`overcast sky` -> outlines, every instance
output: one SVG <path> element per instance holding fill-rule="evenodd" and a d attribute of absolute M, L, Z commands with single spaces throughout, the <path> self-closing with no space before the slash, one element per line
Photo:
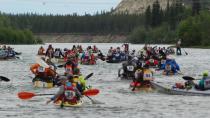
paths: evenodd
<path fill-rule="evenodd" d="M 49 14 L 68 14 L 77 13 L 81 15 L 85 13 L 93 14 L 97 12 L 98 11 L 104 10 L 106 11 L 110 11 L 111 8 L 115 8 L 120 2 L 122 0 L 0 0 L 0 10 L 1 12 L 10 13 L 25 13 L 30 12 L 42 14 L 44 13 Z"/>

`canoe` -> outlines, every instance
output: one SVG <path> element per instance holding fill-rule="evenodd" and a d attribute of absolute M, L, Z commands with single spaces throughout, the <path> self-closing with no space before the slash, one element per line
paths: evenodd
<path fill-rule="evenodd" d="M 191 90 L 184 89 L 174 88 L 173 86 L 167 87 L 160 84 L 162 83 L 158 82 L 151 82 L 153 88 L 154 88 L 158 91 L 162 93 L 174 95 L 180 95 L 195 96 L 210 96 L 210 90 L 208 90 L 202 91 L 194 89 L 196 88 L 189 89 Z"/>
<path fill-rule="evenodd" d="M 68 102 L 64 102 L 63 105 L 65 107 L 78 107 L 83 106 L 81 105 L 85 102 L 82 100 L 81 100 L 76 103 L 78 104 L 69 104 Z M 61 106 L 62 101 L 58 101 L 54 104 L 57 106 Z"/>

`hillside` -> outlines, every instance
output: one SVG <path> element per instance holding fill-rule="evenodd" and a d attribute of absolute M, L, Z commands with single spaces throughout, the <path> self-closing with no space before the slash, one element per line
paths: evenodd
<path fill-rule="evenodd" d="M 122 0 L 116 8 L 114 12 L 115 13 L 124 13 L 135 14 L 139 14 L 145 12 L 146 8 L 150 5 L 151 7 L 152 5 L 153 4 L 155 0 Z M 159 2 L 162 8 L 165 9 L 167 5 L 167 2 L 168 0 L 159 0 Z M 169 5 L 170 4 L 173 3 L 171 2 L 175 0 L 173 0 L 169 0 Z"/>
<path fill-rule="evenodd" d="M 152 4 L 157 0 L 122 0 L 116 8 L 115 8 L 113 13 L 115 14 L 122 13 L 135 14 L 139 14 L 144 13 L 146 9 L 149 5 L 152 6 Z M 168 1 L 170 5 L 171 3 L 177 1 L 175 0 L 163 0 L 159 0 L 160 6 L 163 8 L 161 9 L 165 9 L 167 6 Z M 210 9 L 210 1 L 208 0 L 200 0 L 200 2 L 202 6 L 203 9 Z M 192 4 L 192 0 L 179 0 L 183 2 L 183 6 L 184 5 L 188 6 Z"/>

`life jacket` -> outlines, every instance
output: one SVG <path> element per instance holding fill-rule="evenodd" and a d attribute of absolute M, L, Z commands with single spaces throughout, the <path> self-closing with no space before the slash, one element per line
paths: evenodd
<path fill-rule="evenodd" d="M 143 79 L 146 80 L 153 80 L 153 75 L 151 70 L 149 69 L 145 69 L 144 72 Z"/>
<path fill-rule="evenodd" d="M 64 85 L 64 93 L 55 101 L 63 101 L 64 103 L 68 102 L 70 104 L 76 104 L 77 103 L 77 99 L 75 90 L 74 86 L 68 86 Z"/>
<path fill-rule="evenodd" d="M 89 58 L 89 52 L 87 50 L 85 53 L 85 58 Z"/>
<path fill-rule="evenodd" d="M 206 79 L 203 78 L 199 83 L 199 87 L 204 90 L 210 89 L 210 77 L 204 78 Z"/>
<path fill-rule="evenodd" d="M 38 51 L 38 55 L 44 55 L 44 49 L 42 48 L 41 47 Z"/>
<path fill-rule="evenodd" d="M 38 67 L 40 67 L 40 65 L 36 63 L 36 64 L 31 65 L 30 69 L 33 74 L 37 74 L 38 73 L 37 69 L 38 71 Z"/>
<path fill-rule="evenodd" d="M 49 68 L 45 68 L 45 70 L 44 74 L 45 72 L 48 77 L 50 77 L 48 76 L 55 77 L 56 76 L 56 72 L 53 70 Z"/>
<path fill-rule="evenodd" d="M 65 70 L 65 74 L 71 74 L 72 75 L 73 74 L 73 70 L 72 65 L 66 65 Z"/>
<path fill-rule="evenodd" d="M 83 86 L 84 88 L 83 84 L 84 84 L 82 80 L 81 82 L 81 79 L 79 75 L 74 75 L 73 79 L 73 83 L 76 87 L 81 93 L 84 91 Z"/>
<path fill-rule="evenodd" d="M 51 48 L 47 50 L 47 56 L 51 58 L 53 57 L 53 53 L 54 49 L 52 48 Z"/>
<path fill-rule="evenodd" d="M 95 59 L 95 58 L 94 54 L 91 54 L 91 58 L 89 63 L 92 65 L 96 64 Z"/>
<path fill-rule="evenodd" d="M 172 69 L 171 65 L 167 65 L 169 66 L 165 65 L 165 70 L 167 71 L 171 71 Z"/>
<path fill-rule="evenodd" d="M 210 89 L 210 78 L 206 79 L 204 81 L 204 89 Z"/>
<path fill-rule="evenodd" d="M 54 54 L 55 57 L 58 58 L 60 57 L 60 51 L 55 51 Z"/>
<path fill-rule="evenodd" d="M 166 60 L 162 59 L 161 61 L 161 65 L 166 63 Z"/>

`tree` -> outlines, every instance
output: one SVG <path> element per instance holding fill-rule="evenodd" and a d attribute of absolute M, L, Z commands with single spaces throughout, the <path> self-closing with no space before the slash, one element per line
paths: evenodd
<path fill-rule="evenodd" d="M 158 0 L 157 0 L 153 3 L 152 14 L 152 26 L 155 27 L 161 24 L 161 20 L 160 9 L 160 5 Z"/>
<path fill-rule="evenodd" d="M 199 12 L 201 9 L 201 5 L 200 0 L 192 0 L 192 14 L 193 16 L 199 14 Z"/>
<path fill-rule="evenodd" d="M 145 13 L 145 27 L 148 29 L 149 26 L 151 26 L 151 18 L 152 14 L 151 13 L 151 9 L 150 5 L 149 5 L 146 10 Z"/>

